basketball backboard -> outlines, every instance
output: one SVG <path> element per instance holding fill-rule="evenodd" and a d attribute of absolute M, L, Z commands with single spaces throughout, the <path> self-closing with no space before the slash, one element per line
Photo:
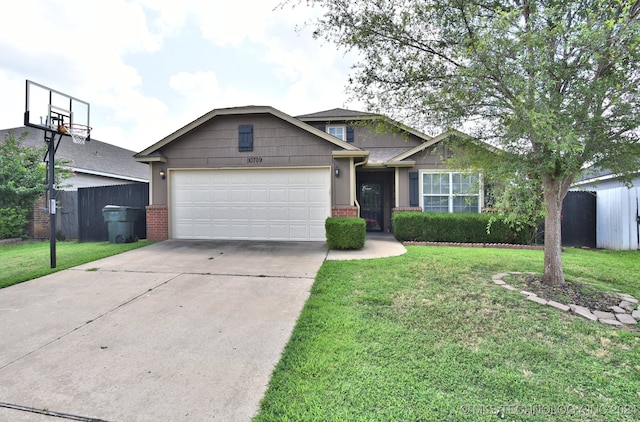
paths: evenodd
<path fill-rule="evenodd" d="M 64 134 L 69 134 L 65 129 L 60 130 L 62 126 L 67 128 L 78 125 L 89 127 L 90 109 L 90 105 L 86 102 L 40 84 L 27 80 L 26 83 L 26 98 L 24 118 L 24 124 L 31 127 L 58 132 Z"/>

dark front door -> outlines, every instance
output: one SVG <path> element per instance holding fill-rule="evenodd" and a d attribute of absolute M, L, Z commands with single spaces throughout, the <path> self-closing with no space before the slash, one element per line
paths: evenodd
<path fill-rule="evenodd" d="M 367 231 L 383 231 L 383 200 L 382 183 L 376 182 L 360 182 L 358 192 L 359 196 L 358 200 L 361 208 L 361 217 L 365 219 L 366 223 Z"/>

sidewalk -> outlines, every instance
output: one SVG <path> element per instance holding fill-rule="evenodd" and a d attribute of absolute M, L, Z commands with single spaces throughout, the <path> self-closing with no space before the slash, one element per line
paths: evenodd
<path fill-rule="evenodd" d="M 326 260 L 350 260 L 369 259 L 399 256 L 406 253 L 406 249 L 392 234 L 386 233 L 367 233 L 367 237 L 363 248 L 358 250 L 329 250 Z"/>

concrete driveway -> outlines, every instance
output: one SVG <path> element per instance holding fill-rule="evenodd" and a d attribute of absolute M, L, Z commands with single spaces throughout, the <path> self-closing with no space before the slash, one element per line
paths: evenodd
<path fill-rule="evenodd" d="M 328 253 L 324 243 L 304 242 L 174 241 L 170 240 L 0 290 L 0 420 L 50 422 L 56 420 L 103 421 L 246 421 L 256 414 L 274 366 L 279 358 L 308 295 L 316 273 Z"/>

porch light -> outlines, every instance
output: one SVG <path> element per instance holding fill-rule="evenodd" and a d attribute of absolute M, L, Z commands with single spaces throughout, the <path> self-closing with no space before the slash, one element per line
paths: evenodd
<path fill-rule="evenodd" d="M 163 168 L 162 168 L 159 173 L 160 177 L 164 180 L 166 177 L 165 169 Z"/>
<path fill-rule="evenodd" d="M 340 176 L 340 170 L 338 166 L 335 166 L 335 176 L 338 177 Z"/>

